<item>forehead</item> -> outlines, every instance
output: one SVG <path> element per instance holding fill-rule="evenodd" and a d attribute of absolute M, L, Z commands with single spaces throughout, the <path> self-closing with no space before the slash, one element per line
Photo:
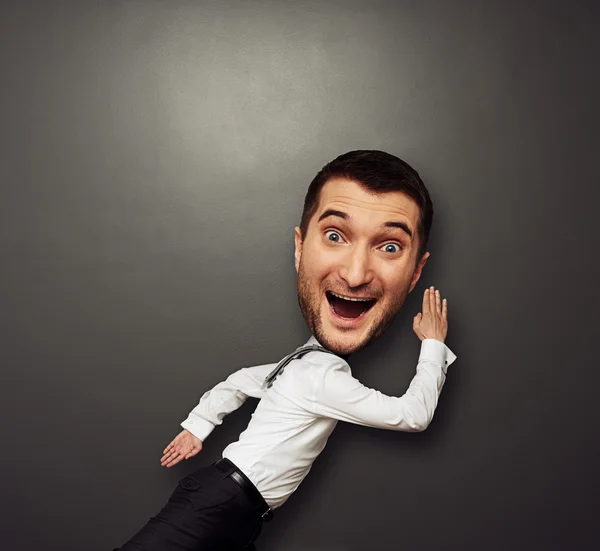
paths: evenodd
<path fill-rule="evenodd" d="M 376 194 L 365 189 L 359 184 L 351 180 L 336 178 L 326 182 L 321 190 L 315 220 L 317 220 L 321 213 L 328 209 L 340 210 L 347 213 L 354 219 L 368 219 L 376 222 L 385 219 L 404 221 L 415 234 L 420 212 L 417 203 L 405 193 L 398 191 L 387 192 Z"/>

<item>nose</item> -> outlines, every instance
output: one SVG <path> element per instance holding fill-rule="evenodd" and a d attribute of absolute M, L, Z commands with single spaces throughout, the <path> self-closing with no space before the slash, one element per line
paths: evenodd
<path fill-rule="evenodd" d="M 344 280 L 349 287 L 353 288 L 365 285 L 371 282 L 374 278 L 374 274 L 370 262 L 369 252 L 361 248 L 352 248 L 342 260 L 338 270 L 339 277 Z"/>

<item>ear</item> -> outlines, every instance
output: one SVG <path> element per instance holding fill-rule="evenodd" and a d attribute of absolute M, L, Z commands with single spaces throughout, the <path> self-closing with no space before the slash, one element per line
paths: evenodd
<path fill-rule="evenodd" d="M 300 228 L 296 226 L 295 231 L 295 268 L 298 273 L 299 268 L 300 260 L 302 253 L 302 245 L 303 245 Z"/>
<path fill-rule="evenodd" d="M 423 267 L 431 254 L 428 252 L 422 256 L 415 269 L 411 283 L 409 293 L 413 290 L 417 283 L 420 278 Z"/>

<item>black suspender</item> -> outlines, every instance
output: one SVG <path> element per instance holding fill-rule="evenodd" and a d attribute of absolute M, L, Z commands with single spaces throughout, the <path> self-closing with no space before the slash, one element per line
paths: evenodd
<path fill-rule="evenodd" d="M 286 365 L 290 363 L 293 359 L 298 358 L 309 352 L 318 350 L 335 355 L 334 353 L 318 345 L 315 344 L 311 345 L 307 345 L 299 348 L 281 360 L 274 370 L 266 377 L 262 387 L 263 390 L 271 387 L 277 376 L 282 372 Z"/>

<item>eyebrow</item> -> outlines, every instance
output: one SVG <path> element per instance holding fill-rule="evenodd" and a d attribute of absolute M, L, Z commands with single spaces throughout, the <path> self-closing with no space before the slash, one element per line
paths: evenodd
<path fill-rule="evenodd" d="M 326 209 L 323 213 L 318 219 L 317 223 L 330 216 L 335 216 L 343 219 L 347 221 L 350 220 L 350 216 L 345 212 L 333 209 Z M 410 237 L 411 241 L 414 235 L 406 223 L 398 221 L 388 221 L 383 224 L 384 227 L 397 228 L 402 230 Z"/>

